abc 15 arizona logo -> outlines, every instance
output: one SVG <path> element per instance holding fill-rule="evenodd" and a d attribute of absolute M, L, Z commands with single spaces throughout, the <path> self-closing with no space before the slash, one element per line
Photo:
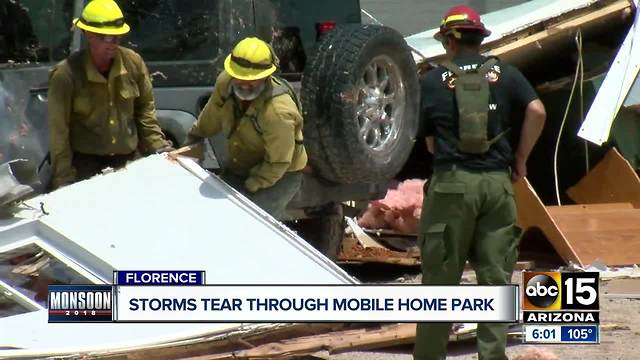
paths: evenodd
<path fill-rule="evenodd" d="M 595 272 L 572 273 L 558 272 L 523 272 L 524 291 L 523 296 L 523 306 L 525 323 L 582 323 L 586 322 L 590 323 L 599 322 L 599 273 Z"/>

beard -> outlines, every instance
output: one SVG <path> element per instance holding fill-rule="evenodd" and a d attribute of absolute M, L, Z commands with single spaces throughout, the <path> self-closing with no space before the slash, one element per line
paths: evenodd
<path fill-rule="evenodd" d="M 250 101 L 255 99 L 261 94 L 265 87 L 267 81 L 264 81 L 257 85 L 250 88 L 248 87 L 240 87 L 236 82 L 232 82 L 232 89 L 235 95 L 241 100 L 246 101 Z"/>

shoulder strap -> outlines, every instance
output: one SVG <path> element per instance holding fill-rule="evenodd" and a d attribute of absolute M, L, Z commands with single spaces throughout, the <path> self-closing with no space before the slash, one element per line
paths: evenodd
<path fill-rule="evenodd" d="M 483 64 L 477 68 L 477 70 L 470 72 L 476 72 L 484 75 L 490 71 L 492 67 L 498 63 L 499 59 L 495 55 L 487 58 Z M 469 72 L 463 70 L 458 66 L 451 61 L 447 60 L 441 63 L 441 65 L 458 76 L 461 76 Z"/>
<path fill-rule="evenodd" d="M 486 75 L 498 62 L 498 58 L 494 56 L 491 56 L 479 67 L 477 71 L 479 74 Z"/>
<path fill-rule="evenodd" d="M 441 63 L 442 66 L 456 75 L 459 76 L 466 74 L 467 73 L 454 63 L 452 61 L 446 60 Z"/>
<path fill-rule="evenodd" d="M 273 76 L 272 78 L 274 82 L 275 86 L 273 88 L 272 93 L 270 99 L 286 94 L 289 94 L 294 102 L 299 111 L 302 113 L 302 108 L 301 103 L 295 91 L 291 85 L 288 81 L 284 79 L 279 77 Z"/>
<path fill-rule="evenodd" d="M 274 98 L 280 96 L 287 94 L 291 97 L 301 115 L 303 113 L 301 103 L 295 91 L 291 85 L 288 81 L 280 77 L 272 76 L 273 84 L 274 85 L 272 90 L 271 95 L 266 101 L 269 101 Z M 251 120 L 256 130 L 261 135 L 263 132 L 258 120 L 254 115 Z M 295 141 L 296 145 L 303 145 L 303 134 L 300 128 L 298 132 L 297 132 Z"/>

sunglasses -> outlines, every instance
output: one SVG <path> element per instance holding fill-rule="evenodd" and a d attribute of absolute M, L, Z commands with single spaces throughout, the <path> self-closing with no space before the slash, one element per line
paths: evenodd
<path fill-rule="evenodd" d="M 123 38 L 125 36 L 119 35 L 113 35 L 95 34 L 95 37 L 98 39 L 102 42 L 114 44 L 119 44 Z"/>

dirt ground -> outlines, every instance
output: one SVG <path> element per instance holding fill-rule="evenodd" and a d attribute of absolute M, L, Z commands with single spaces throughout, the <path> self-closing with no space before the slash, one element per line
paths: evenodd
<path fill-rule="evenodd" d="M 600 320 L 603 327 L 601 331 L 601 343 L 596 345 L 533 345 L 523 344 L 520 338 L 511 338 L 508 345 L 507 354 L 512 360 L 529 348 L 534 347 L 552 352 L 561 360 L 640 360 L 640 299 L 631 299 L 605 296 L 610 281 L 601 281 L 600 304 Z M 351 352 L 334 355 L 330 359 L 343 360 L 407 360 L 411 359 L 412 346 L 362 352 Z M 478 359 L 474 340 L 455 343 L 450 343 L 447 359 L 464 360 Z M 389 281 L 412 283 L 420 281 L 420 276 L 413 273 L 399 276 Z M 466 272 L 463 282 L 474 283 L 475 279 L 472 272 Z M 377 279 L 363 278 L 364 282 L 383 282 L 384 275 L 378 275 Z M 521 273 L 517 272 L 513 279 L 514 283 L 520 283 Z M 633 281 L 640 284 L 640 278 Z"/>

